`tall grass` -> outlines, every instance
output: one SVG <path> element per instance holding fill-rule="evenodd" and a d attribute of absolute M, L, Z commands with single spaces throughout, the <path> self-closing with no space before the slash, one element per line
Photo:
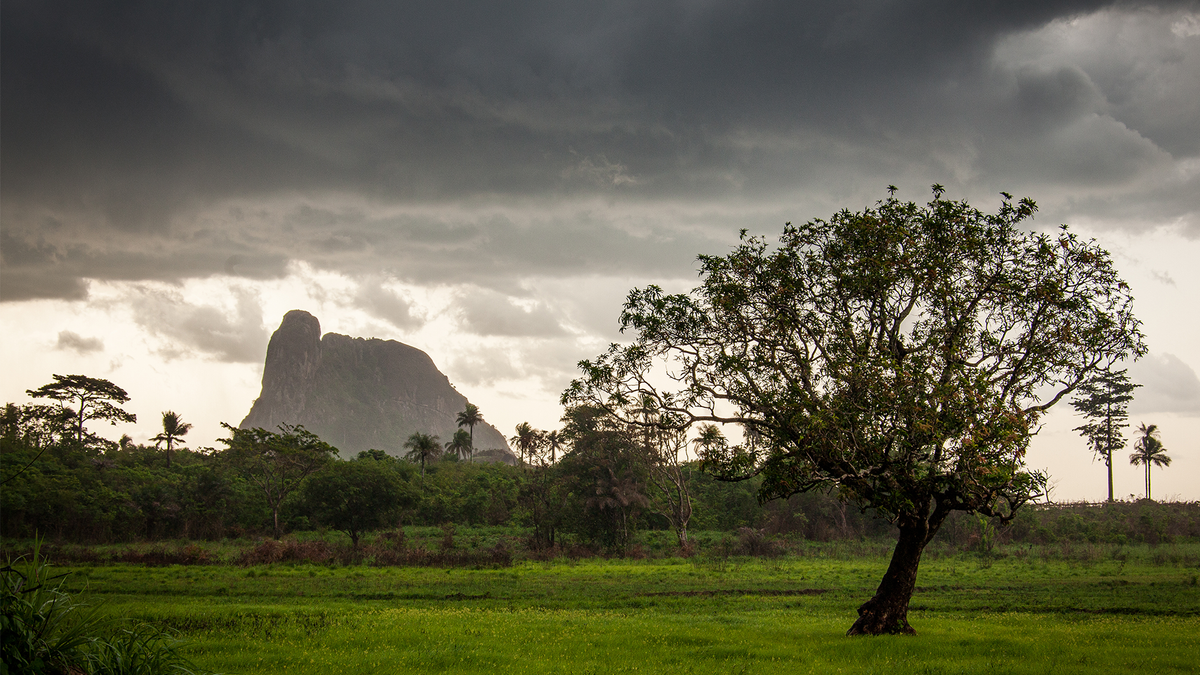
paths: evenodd
<path fill-rule="evenodd" d="M 41 540 L 35 540 L 31 554 L 9 561 L 0 571 L 0 672 L 7 674 L 67 673 L 81 675 L 190 675 L 203 672 L 175 650 L 176 640 L 163 629 L 144 624 L 131 625 L 103 612 L 100 605 L 91 605 L 67 588 L 69 573 L 55 574 L 41 552 Z"/>

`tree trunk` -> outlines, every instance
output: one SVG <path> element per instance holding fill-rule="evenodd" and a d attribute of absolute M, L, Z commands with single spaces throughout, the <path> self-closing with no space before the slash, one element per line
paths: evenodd
<path fill-rule="evenodd" d="M 1114 448 L 1112 446 L 1112 417 L 1113 413 L 1111 403 L 1107 407 L 1107 415 L 1106 419 L 1107 429 L 1106 443 L 1107 447 L 1107 451 L 1105 455 L 1108 477 L 1108 502 L 1114 502 L 1113 487 L 1112 456 Z"/>
<path fill-rule="evenodd" d="M 1114 502 L 1113 485 L 1112 454 L 1111 447 L 1105 457 L 1108 476 L 1108 502 Z"/>
<path fill-rule="evenodd" d="M 874 596 L 858 609 L 859 617 L 846 635 L 914 634 L 915 630 L 908 624 L 907 615 L 909 603 L 914 590 L 921 555 L 931 533 L 929 525 L 923 518 L 913 518 L 901 523 L 898 540 L 887 571 Z"/>

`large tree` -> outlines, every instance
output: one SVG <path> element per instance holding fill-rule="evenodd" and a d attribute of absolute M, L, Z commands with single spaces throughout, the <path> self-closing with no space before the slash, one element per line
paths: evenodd
<path fill-rule="evenodd" d="M 960 201 L 946 200 L 936 185 L 932 201 L 923 206 L 889 196 L 873 207 L 785 228 L 777 244 L 743 233 L 740 245 L 726 256 L 700 256 L 701 284 L 690 293 L 669 295 L 656 286 L 631 291 L 620 317 L 621 329 L 635 332 L 632 342 L 579 365 L 584 374 L 563 393 L 564 404 L 599 405 L 616 414 L 646 396 L 688 424 L 713 423 L 743 427 L 744 442 L 712 445 L 702 458 L 705 467 L 726 480 L 762 475 L 761 500 L 825 488 L 889 516 L 899 531 L 891 562 L 874 596 L 862 605 L 849 634 L 912 633 L 907 614 L 922 552 L 953 510 L 1006 518 L 1045 488 L 1045 476 L 1024 467 L 1025 452 L 1043 414 L 1097 371 L 1145 352 L 1128 285 L 1119 279 L 1107 252 L 1063 229 L 1056 234 L 1024 232 L 1017 227 L 1036 212 L 1035 203 L 1006 195 L 997 213 L 985 214 Z"/>
<path fill-rule="evenodd" d="M 1093 451 L 1106 465 L 1108 481 L 1108 502 L 1114 501 L 1113 471 L 1113 453 L 1125 448 L 1125 439 L 1121 430 L 1129 426 L 1126 422 L 1128 404 L 1133 398 L 1133 390 L 1141 385 L 1130 382 L 1126 369 L 1116 371 L 1102 370 L 1082 384 L 1070 404 L 1089 421 L 1074 429 L 1089 439 Z"/>
<path fill-rule="evenodd" d="M 219 441 L 227 446 L 221 454 L 252 484 L 260 489 L 272 511 L 274 536 L 277 540 L 282 534 L 279 519 L 280 508 L 286 497 L 299 487 L 305 478 L 327 465 L 337 453 L 337 449 L 329 445 L 302 426 L 280 425 L 278 434 L 260 428 L 242 429 L 223 423 L 231 437 Z"/>
<path fill-rule="evenodd" d="M 107 420 L 113 425 L 119 422 L 136 423 L 136 415 L 122 409 L 118 406 L 129 401 L 129 396 L 124 389 L 107 380 L 79 375 L 63 375 L 53 374 L 54 381 L 35 390 L 27 390 L 27 394 L 34 398 L 47 398 L 57 401 L 60 408 L 64 413 L 69 412 L 72 419 L 73 434 L 76 444 L 84 445 L 85 440 L 103 442 L 103 440 L 86 431 L 85 424 L 92 420 Z"/>
<path fill-rule="evenodd" d="M 1172 460 L 1166 453 L 1166 449 L 1160 439 L 1157 425 L 1141 423 L 1138 428 L 1139 438 L 1135 441 L 1134 450 L 1129 459 L 1132 465 L 1144 465 L 1146 473 L 1145 479 L 1146 499 L 1151 500 L 1151 466 L 1168 467 Z"/>
<path fill-rule="evenodd" d="M 305 481 L 301 491 L 303 508 L 320 524 L 345 532 L 351 539 L 353 547 L 357 549 L 361 534 L 395 523 L 400 509 L 415 505 L 416 499 L 394 466 L 391 457 L 380 460 L 360 454 L 360 459 L 334 462 Z"/>

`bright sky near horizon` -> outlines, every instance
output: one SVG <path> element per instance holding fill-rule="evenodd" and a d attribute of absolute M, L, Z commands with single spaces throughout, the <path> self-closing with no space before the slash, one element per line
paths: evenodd
<path fill-rule="evenodd" d="M 162 411 L 174 409 L 195 425 L 191 445 L 214 445 L 222 422 L 239 423 L 258 394 L 265 344 L 287 310 L 306 309 L 330 332 L 398 340 L 422 348 L 501 432 L 525 420 L 542 429 L 558 425 L 558 398 L 579 361 L 621 338 L 615 322 L 628 289 L 654 283 L 679 292 L 695 285 L 696 254 L 728 252 L 742 227 L 770 237 L 784 225 L 869 206 L 897 184 L 900 198 L 925 201 L 934 182 L 985 211 L 997 208 L 1002 190 L 1039 202 L 1038 229 L 1065 223 L 1106 247 L 1133 290 L 1151 354 L 1129 368 L 1139 388 L 1130 421 L 1158 424 L 1173 464 L 1152 474 L 1155 497 L 1200 500 L 1200 65 L 1200 2 L 1018 1 L 1005 3 L 704 1 L 448 3 L 214 1 L 169 3 L 10 0 L 0 5 L 0 396 L 16 403 L 56 373 L 106 377 L 128 390 L 139 423 L 95 430 L 144 442 L 156 433 Z M 1104 471 L 1072 428 L 1081 422 L 1064 402 L 1049 416 L 1028 457 L 1031 465 L 1051 471 L 1055 500 L 1098 500 L 1106 494 Z M 1122 453 L 1116 459 L 1116 494 L 1141 496 L 1144 473 Z"/>

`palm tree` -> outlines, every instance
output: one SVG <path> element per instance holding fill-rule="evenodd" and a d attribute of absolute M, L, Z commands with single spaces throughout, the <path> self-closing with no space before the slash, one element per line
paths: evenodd
<path fill-rule="evenodd" d="M 419 461 L 421 466 L 421 477 L 424 478 L 426 460 L 438 457 L 440 448 L 439 437 L 415 431 L 404 444 L 404 448 L 410 448 L 410 452 L 405 457 L 413 461 Z"/>
<path fill-rule="evenodd" d="M 170 468 L 171 464 L 171 452 L 173 448 L 173 444 L 188 433 L 192 427 L 192 424 L 183 422 L 180 415 L 172 411 L 164 411 L 162 415 L 163 432 L 152 438 L 156 443 L 162 442 L 166 444 L 167 467 Z"/>
<path fill-rule="evenodd" d="M 457 424 L 460 429 L 464 426 L 468 427 L 470 434 L 471 456 L 473 456 L 473 429 L 475 425 L 484 421 L 482 413 L 477 406 L 468 402 L 464 410 L 457 415 Z"/>
<path fill-rule="evenodd" d="M 535 452 L 541 441 L 542 433 L 534 428 L 527 422 L 522 422 L 515 427 L 516 435 L 509 439 L 516 446 L 523 462 L 531 463 Z"/>
<path fill-rule="evenodd" d="M 705 454 L 714 450 L 720 447 L 726 443 L 726 439 L 718 426 L 710 423 L 700 425 L 698 436 L 692 442 L 697 448 L 698 453 L 703 460 Z"/>
<path fill-rule="evenodd" d="M 1151 500 L 1151 469 L 1152 465 L 1163 467 L 1170 466 L 1171 458 L 1165 454 L 1166 450 L 1159 438 L 1157 425 L 1147 425 L 1143 423 L 1138 428 L 1138 433 L 1142 435 L 1136 441 L 1134 446 L 1135 452 L 1130 455 L 1131 465 L 1144 465 L 1146 469 L 1145 485 L 1146 489 L 1146 498 Z"/>
<path fill-rule="evenodd" d="M 550 455 L 550 463 L 553 464 L 556 460 L 557 452 L 563 448 L 565 438 L 559 434 L 559 430 L 553 430 L 548 432 L 544 432 L 543 440 Z"/>
<path fill-rule="evenodd" d="M 445 450 L 462 458 L 469 458 L 473 449 L 469 432 L 460 428 L 454 434 L 451 441 L 445 444 Z"/>

